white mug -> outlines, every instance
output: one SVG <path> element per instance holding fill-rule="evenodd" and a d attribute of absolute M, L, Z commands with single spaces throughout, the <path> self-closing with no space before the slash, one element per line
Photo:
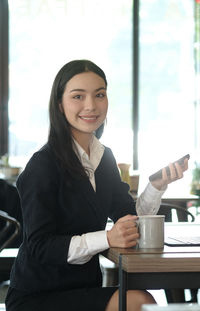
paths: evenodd
<path fill-rule="evenodd" d="M 141 248 L 163 248 L 164 246 L 164 224 L 165 216 L 163 215 L 142 215 L 144 216 L 139 216 L 138 220 L 136 221 L 138 225 L 139 230 L 139 234 L 140 236 L 138 240 L 138 247 Z"/>

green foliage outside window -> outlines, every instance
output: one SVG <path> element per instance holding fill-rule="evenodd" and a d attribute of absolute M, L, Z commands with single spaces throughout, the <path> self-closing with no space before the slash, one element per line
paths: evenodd
<path fill-rule="evenodd" d="M 193 169 L 192 176 L 191 190 L 191 194 L 196 195 L 199 197 L 199 200 L 195 201 L 193 205 L 196 206 L 200 206 L 200 163 L 195 162 L 195 168 Z"/>

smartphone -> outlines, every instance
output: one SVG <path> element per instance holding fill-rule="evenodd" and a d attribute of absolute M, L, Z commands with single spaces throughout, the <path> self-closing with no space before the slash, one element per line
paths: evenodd
<path fill-rule="evenodd" d="M 153 181 L 157 179 L 161 179 L 162 177 L 162 169 L 153 174 L 149 177 L 149 181 Z M 177 162 L 180 164 L 178 165 L 183 165 L 184 163 L 184 161 L 187 157 L 188 161 L 190 159 L 190 155 L 188 154 L 187 154 L 178 160 L 173 163 Z M 168 166 L 167 165 L 166 170 L 167 176 L 170 176 L 170 170 Z"/>

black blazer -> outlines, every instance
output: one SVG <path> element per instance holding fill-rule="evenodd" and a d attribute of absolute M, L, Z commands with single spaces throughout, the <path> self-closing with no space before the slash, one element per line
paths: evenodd
<path fill-rule="evenodd" d="M 68 250 L 70 242 L 72 236 L 105 229 L 107 218 L 110 217 L 114 222 L 119 218 L 128 214 L 136 214 L 134 201 L 128 193 L 129 186 L 121 181 L 116 162 L 110 149 L 106 148 L 101 161 L 95 173 L 96 185 L 96 193 L 93 189 L 89 180 L 78 181 L 69 177 L 67 181 L 49 145 L 47 144 L 39 151 L 32 156 L 25 169 L 18 179 L 17 186 L 21 201 L 24 226 L 24 238 L 11 272 L 11 287 L 24 291 L 33 292 L 47 290 L 54 290 L 71 289 L 85 287 L 94 287 L 101 286 L 101 273 L 99 265 L 98 255 L 96 255 L 88 262 L 82 265 L 69 264 L 67 261 Z"/>

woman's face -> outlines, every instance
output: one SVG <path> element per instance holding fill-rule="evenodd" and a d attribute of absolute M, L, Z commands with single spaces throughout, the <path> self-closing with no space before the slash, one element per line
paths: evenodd
<path fill-rule="evenodd" d="M 75 75 L 67 82 L 60 107 L 61 111 L 64 113 L 67 120 L 71 126 L 72 134 L 76 140 L 82 135 L 85 134 L 90 135 L 96 130 L 97 130 L 104 121 L 106 117 L 108 106 L 108 102 L 105 82 L 103 78 L 96 74 L 92 72 L 86 72 Z"/>

